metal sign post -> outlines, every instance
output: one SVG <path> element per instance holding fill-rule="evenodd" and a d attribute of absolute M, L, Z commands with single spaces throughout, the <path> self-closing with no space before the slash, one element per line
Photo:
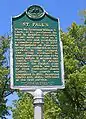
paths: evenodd
<path fill-rule="evenodd" d="M 43 92 L 39 89 L 37 89 L 34 93 L 34 119 L 43 119 L 43 111 L 44 97 Z"/>
<path fill-rule="evenodd" d="M 12 38 L 10 44 L 10 68 L 11 84 L 11 88 L 14 89 L 19 89 L 23 91 L 29 91 L 29 93 L 34 92 L 34 119 L 40 119 L 44 118 L 41 116 L 43 115 L 42 110 L 43 112 L 42 107 L 44 102 L 43 99 L 43 92 L 55 91 L 57 89 L 62 89 L 65 87 L 64 84 L 64 73 L 63 58 L 62 43 L 60 37 L 60 30 L 59 19 L 54 18 L 46 13 L 44 9 L 41 7 L 37 5 L 32 5 L 25 11 L 24 12 L 24 13 L 14 17 L 12 17 Z"/>

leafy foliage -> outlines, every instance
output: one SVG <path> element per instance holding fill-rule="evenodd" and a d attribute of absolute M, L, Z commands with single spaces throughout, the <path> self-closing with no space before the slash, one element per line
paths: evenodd
<path fill-rule="evenodd" d="M 23 93 L 25 94 L 19 93 L 23 95 L 19 97 L 21 98 L 17 101 L 19 102 L 14 102 L 14 106 L 17 108 L 12 110 L 13 112 L 13 118 L 16 119 L 33 119 L 33 106 L 32 101 L 33 103 L 32 97 L 29 93 L 29 95 L 25 93 Z"/>
<path fill-rule="evenodd" d="M 54 98 L 52 93 L 51 92 L 49 93 L 46 95 L 45 94 L 44 103 L 45 101 L 44 106 L 44 119 L 58 119 L 59 117 L 60 112 L 61 110 L 57 104 L 56 99 Z"/>
<path fill-rule="evenodd" d="M 71 27 L 72 28 L 68 28 L 68 32 L 67 33 L 63 33 L 62 31 L 62 37 L 64 52 L 64 58 L 65 72 L 65 76 L 66 86 L 64 90 L 57 91 L 57 98 L 58 98 L 61 110 L 60 117 L 64 119 L 85 119 L 86 117 L 85 112 L 86 104 L 85 106 L 86 86 L 86 37 L 85 35 L 86 31 L 86 27 L 84 26 L 79 26 L 74 23 L 73 23 Z"/>
<path fill-rule="evenodd" d="M 6 105 L 7 99 L 6 98 L 11 92 L 9 85 L 9 80 L 8 73 L 9 75 L 9 70 L 7 66 L 4 66 L 4 62 L 6 58 L 4 55 L 4 54 L 9 46 L 9 42 L 8 38 L 2 37 L 0 37 L 0 116 L 2 119 L 6 117 L 4 116 L 9 114 L 7 110 L 8 110 L 8 107 Z"/>
<path fill-rule="evenodd" d="M 84 20 L 84 24 L 86 25 L 86 9 L 82 10 L 80 10 L 79 13 L 80 16 L 82 16 L 82 20 Z"/>

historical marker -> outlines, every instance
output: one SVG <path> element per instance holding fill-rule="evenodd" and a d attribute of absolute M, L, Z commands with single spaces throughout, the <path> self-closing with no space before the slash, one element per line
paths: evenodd
<path fill-rule="evenodd" d="M 10 48 L 10 58 L 11 78 L 11 88 L 15 89 L 28 90 L 33 91 L 37 89 L 38 88 L 44 90 L 52 90 L 64 88 L 64 76 L 63 63 L 63 59 L 62 44 L 60 40 L 60 36 L 59 21 L 58 19 L 52 17 L 45 12 L 40 6 L 34 5 L 32 6 L 31 6 L 22 14 L 16 17 L 13 17 L 12 20 L 12 36 Z"/>

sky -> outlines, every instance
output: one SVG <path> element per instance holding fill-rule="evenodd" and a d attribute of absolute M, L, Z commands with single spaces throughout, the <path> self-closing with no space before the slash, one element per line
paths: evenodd
<path fill-rule="evenodd" d="M 6 35 L 6 34 L 10 35 L 11 33 L 11 17 L 20 14 L 29 7 L 29 6 L 34 4 L 41 5 L 45 10 L 46 11 L 52 16 L 56 18 L 59 18 L 60 19 L 61 29 L 64 29 L 62 30 L 66 31 L 67 27 L 71 25 L 71 23 L 75 21 L 78 24 L 82 23 L 82 19 L 81 21 L 79 14 L 78 16 L 78 11 L 81 10 L 86 9 L 86 0 L 0 0 L 0 35 Z"/>
<path fill-rule="evenodd" d="M 0 0 L 0 36 L 11 35 L 11 18 L 14 16 L 18 15 L 22 13 L 31 5 L 36 5 L 34 4 L 42 6 L 48 14 L 56 18 L 59 18 L 60 20 L 60 24 L 61 28 L 63 31 L 67 31 L 67 29 L 70 25 L 71 27 L 72 22 L 76 22 L 77 24 L 81 24 L 84 22 L 81 19 L 81 18 L 78 14 L 79 11 L 82 10 L 86 9 L 86 0 Z M 14 94 L 8 97 L 8 103 L 6 104 L 11 105 L 12 105 L 12 100 L 17 99 L 17 95 L 15 94 Z M 6 118 L 11 119 L 12 119 L 12 115 Z"/>

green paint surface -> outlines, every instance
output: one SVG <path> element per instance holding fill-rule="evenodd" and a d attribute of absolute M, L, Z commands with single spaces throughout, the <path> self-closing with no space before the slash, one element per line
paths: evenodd
<path fill-rule="evenodd" d="M 61 63 L 61 54 L 60 47 L 59 30 L 59 26 L 58 19 L 56 19 L 50 16 L 45 13 L 45 14 L 42 18 L 38 19 L 32 19 L 27 16 L 26 12 L 24 12 L 21 16 L 14 18 L 12 18 L 13 40 L 13 76 L 14 86 L 60 86 L 64 84 L 62 84 Z"/>

